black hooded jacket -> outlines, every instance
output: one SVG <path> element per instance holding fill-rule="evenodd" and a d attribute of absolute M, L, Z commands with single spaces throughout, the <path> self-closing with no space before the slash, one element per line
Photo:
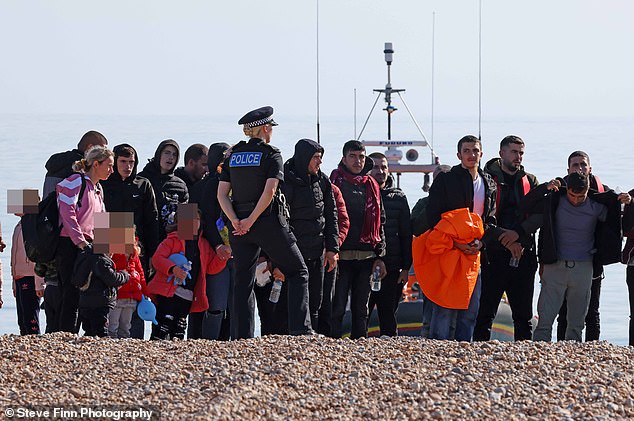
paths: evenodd
<path fill-rule="evenodd" d="M 165 227 L 165 221 L 163 217 L 164 207 L 169 204 L 187 203 L 189 199 L 188 189 L 184 181 L 174 175 L 174 169 L 165 174 L 161 174 L 160 163 L 160 157 L 163 150 L 166 146 L 170 145 L 176 148 L 177 152 L 176 163 L 180 155 L 180 150 L 176 141 L 169 139 L 161 142 L 157 148 L 154 157 L 146 164 L 144 168 L 139 174 L 139 176 L 146 178 L 151 182 L 154 192 L 160 222 L 159 227 L 159 242 L 166 238 Z"/>
<path fill-rule="evenodd" d="M 101 182 L 104 193 L 104 203 L 108 212 L 133 212 L 137 235 L 143 251 L 142 261 L 144 269 L 148 268 L 149 260 L 158 246 L 159 226 L 158 214 L 154 192 L 149 180 L 137 175 L 138 155 L 135 149 L 128 144 L 121 144 L 114 147 L 115 160 L 114 171 L 107 180 Z M 135 163 L 131 176 L 124 180 L 118 172 L 116 162 L 124 147 L 130 147 L 134 152 Z"/>
<path fill-rule="evenodd" d="M 174 175 L 178 177 L 185 182 L 186 185 L 189 190 L 189 193 L 191 193 L 191 188 L 197 181 L 193 179 L 185 169 L 185 167 L 179 167 L 174 170 Z"/>
<path fill-rule="evenodd" d="M 290 210 L 290 224 L 304 259 L 318 259 L 324 251 L 339 252 L 338 241 L 337 211 L 330 181 L 327 176 L 320 171 L 315 175 L 308 175 L 308 166 L 314 154 L 318 152 L 324 153 L 324 149 L 317 143 L 309 139 L 302 139 L 297 142 L 294 155 L 284 165 L 284 182 L 281 186 Z"/>
<path fill-rule="evenodd" d="M 391 174 L 386 181 L 385 187 L 381 189 L 381 195 L 386 217 L 384 228 L 386 241 L 386 255 L 382 258 L 389 273 L 401 270 L 409 271 L 412 261 L 412 233 L 410 221 L 410 211 L 406 196 L 402 190 L 393 186 L 394 181 Z"/>
<path fill-rule="evenodd" d="M 221 217 L 221 209 L 217 199 L 217 193 L 220 174 L 215 170 L 223 160 L 225 151 L 229 149 L 230 145 L 223 143 L 216 143 L 209 146 L 208 157 L 208 165 L 211 170 L 204 178 L 193 185 L 190 189 L 190 203 L 197 203 L 202 215 L 201 220 L 201 226 L 203 235 L 214 248 L 224 243 L 217 228 L 216 221 Z"/>
<path fill-rule="evenodd" d="M 45 178 L 43 189 L 43 198 L 53 191 L 55 191 L 56 184 L 68 177 L 74 172 L 72 166 L 74 162 L 84 158 L 84 154 L 77 149 L 74 149 L 69 151 L 57 153 L 51 156 L 48 160 L 45 165 L 47 172 Z"/>

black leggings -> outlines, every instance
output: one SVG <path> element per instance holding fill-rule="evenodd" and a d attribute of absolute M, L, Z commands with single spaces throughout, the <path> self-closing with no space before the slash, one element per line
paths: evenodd
<path fill-rule="evenodd" d="M 187 316 L 190 310 L 192 302 L 175 295 L 171 297 L 158 296 L 156 304 L 157 313 L 156 318 L 158 325 L 152 325 L 151 340 L 164 339 L 184 339 L 187 326 Z"/>

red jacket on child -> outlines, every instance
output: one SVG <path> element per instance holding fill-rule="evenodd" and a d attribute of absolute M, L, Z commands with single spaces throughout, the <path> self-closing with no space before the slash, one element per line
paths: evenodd
<path fill-rule="evenodd" d="M 142 266 L 138 254 L 134 253 L 130 258 L 124 254 L 113 254 L 112 259 L 114 261 L 116 270 L 126 270 L 130 275 L 129 281 L 118 289 L 117 295 L 117 299 L 123 299 L 130 298 L 139 301 L 142 299 L 142 295 L 146 293 L 146 282 Z M 136 272 L 135 276 L 132 275 Z"/>
<path fill-rule="evenodd" d="M 178 238 L 178 233 L 175 231 L 168 234 L 167 238 L 161 242 L 152 258 L 152 264 L 156 271 L 155 276 L 149 284 L 147 288 L 148 294 L 169 297 L 173 296 L 177 287 L 171 280 L 167 283 L 167 279 L 172 275 L 171 270 L 175 265 L 169 258 L 172 254 L 185 253 L 185 241 Z M 209 306 L 206 294 L 206 274 L 213 275 L 222 271 L 226 265 L 226 262 L 222 260 L 216 255 L 215 251 L 210 245 L 208 241 L 200 234 L 198 238 L 198 243 L 200 258 L 200 270 L 194 287 L 192 304 L 189 312 L 199 312 L 206 311 Z"/>

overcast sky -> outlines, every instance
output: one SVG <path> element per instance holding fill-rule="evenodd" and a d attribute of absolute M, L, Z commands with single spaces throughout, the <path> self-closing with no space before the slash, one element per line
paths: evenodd
<path fill-rule="evenodd" d="M 26 113 L 242 115 L 248 109 L 267 104 L 275 105 L 276 112 L 311 117 L 316 111 L 316 0 L 153 1 L 1 1 L 0 6 L 0 40 L 2 54 L 0 69 L 0 113 Z M 634 23 L 634 2 L 627 0 L 586 1 L 582 0 L 533 1 L 483 0 L 482 73 L 483 114 L 485 118 L 528 116 L 634 116 Z M 353 91 L 356 87 L 359 116 L 367 112 L 373 101 L 372 88 L 381 88 L 387 80 L 382 50 L 384 41 L 393 42 L 396 51 L 392 71 L 393 87 L 407 88 L 406 100 L 419 117 L 429 115 L 431 84 L 432 13 L 436 12 L 435 51 L 435 107 L 437 116 L 472 116 L 478 113 L 478 1 L 366 0 L 319 0 L 319 47 L 322 115 L 353 116 Z"/>

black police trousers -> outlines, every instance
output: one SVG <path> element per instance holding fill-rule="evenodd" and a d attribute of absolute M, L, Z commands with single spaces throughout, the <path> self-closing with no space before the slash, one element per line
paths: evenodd
<path fill-rule="evenodd" d="M 288 324 L 289 334 L 294 335 L 308 334 L 312 332 L 310 318 L 308 302 L 308 271 L 295 240 L 287 225 L 282 225 L 280 219 L 276 213 L 260 216 L 253 225 L 248 233 L 241 236 L 236 236 L 231 233 L 233 229 L 230 226 L 230 242 L 233 250 L 235 272 L 233 290 L 233 302 L 231 308 L 231 330 L 233 339 L 251 338 L 254 336 L 255 322 L 255 310 L 254 285 L 256 264 L 261 250 L 266 254 L 275 266 L 281 270 L 284 275 L 288 290 Z"/>
<path fill-rule="evenodd" d="M 517 268 L 509 266 L 510 253 L 500 253 L 490 257 L 490 264 L 483 264 L 481 272 L 482 277 L 480 305 L 473 336 L 473 341 L 486 341 L 491 339 L 491 330 L 503 293 L 506 291 L 511 309 L 514 328 L 514 337 L 515 341 L 532 339 L 532 326 L 531 321 L 533 316 L 532 305 L 534 289 L 534 281 L 537 268 L 536 258 L 534 254 L 528 253 L 522 257 Z"/>
<path fill-rule="evenodd" d="M 600 297 L 600 293 L 603 276 L 600 276 L 592 279 L 591 292 L 589 305 L 585 320 L 585 341 L 594 341 L 599 340 L 600 334 L 600 315 L 599 311 Z M 557 319 L 557 340 L 560 341 L 565 340 L 565 334 L 567 327 L 567 302 L 564 298 L 564 300 Z"/>

